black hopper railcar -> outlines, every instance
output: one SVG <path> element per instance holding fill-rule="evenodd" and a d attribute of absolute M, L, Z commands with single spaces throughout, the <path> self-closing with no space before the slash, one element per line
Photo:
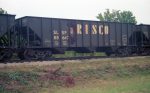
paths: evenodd
<path fill-rule="evenodd" d="M 132 34 L 134 35 L 135 33 L 136 38 L 136 46 L 138 50 L 136 52 L 137 54 L 141 54 L 148 55 L 150 54 L 150 25 L 142 24 L 138 25 L 136 27 L 136 31 L 137 32 Z"/>
<path fill-rule="evenodd" d="M 5 60 L 11 58 L 12 55 L 15 48 L 17 48 L 15 39 L 16 37 L 15 38 L 15 33 L 16 33 L 14 25 L 15 25 L 15 15 L 4 14 L 0 14 L 0 60 Z"/>
<path fill-rule="evenodd" d="M 108 22 L 93 21 L 83 20 L 61 19 L 55 18 L 51 18 L 35 17 L 27 16 L 16 20 L 16 25 L 17 29 L 16 29 L 19 33 L 19 49 L 20 47 L 21 51 L 19 54 L 21 59 L 22 58 L 37 58 L 35 59 L 41 58 L 43 59 L 52 55 L 52 54 L 59 53 L 64 53 L 65 50 L 73 50 L 77 52 L 95 52 L 93 51 L 105 52 L 108 56 L 112 54 L 118 55 L 125 56 L 133 54 L 149 53 L 150 43 L 150 26 L 148 25 L 138 25 L 126 23 Z"/>
<path fill-rule="evenodd" d="M 37 17 L 27 16 L 20 18 L 15 20 L 15 17 L 14 15 L 0 15 L 0 60 L 6 58 L 4 59 L 10 58 L 13 53 L 12 51 L 13 51 L 17 54 L 20 59 L 45 59 L 49 58 L 53 54 L 57 54 L 64 53 L 64 51 L 68 50 L 72 50 L 78 52 L 84 53 L 91 52 L 104 52 L 109 56 L 111 55 L 124 56 L 136 54 L 142 54 L 146 55 L 150 54 L 150 25 L 137 25 L 128 23 L 108 22 L 95 21 L 83 20 L 65 19 L 53 18 Z M 3 51 L 7 51 L 8 52 L 3 52 Z M 5 42 L 3 41 L 7 41 L 7 43 Z"/>

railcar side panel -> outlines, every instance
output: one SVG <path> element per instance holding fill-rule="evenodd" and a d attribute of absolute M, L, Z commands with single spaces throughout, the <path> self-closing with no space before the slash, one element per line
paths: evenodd
<path fill-rule="evenodd" d="M 104 45 L 104 27 L 103 23 L 99 22 L 98 23 L 99 27 L 98 25 L 98 37 L 99 41 L 98 39 L 99 43 L 99 47 L 103 47 Z"/>
<path fill-rule="evenodd" d="M 91 30 L 90 28 L 91 36 L 91 47 L 97 47 L 98 45 L 98 29 L 97 22 L 90 22 L 91 26 L 90 24 Z"/>
<path fill-rule="evenodd" d="M 132 37 L 133 35 L 133 46 L 136 46 L 137 44 L 137 40 L 135 39 L 139 38 L 137 36 L 137 26 L 132 29 L 134 29 L 132 35 L 133 33 Z"/>
<path fill-rule="evenodd" d="M 52 42 L 53 47 L 60 47 L 61 46 L 61 42 L 60 37 L 61 36 L 60 29 L 60 23 L 59 19 L 52 19 L 52 40 L 53 44 Z"/>
<path fill-rule="evenodd" d="M 8 22 L 7 17 L 9 16 L 4 15 L 0 15 L 0 37 L 2 37 L 7 31 L 8 26 Z"/>
<path fill-rule="evenodd" d="M 27 47 L 28 44 L 28 36 L 27 36 L 27 24 L 22 22 L 22 20 L 27 20 L 23 18 L 16 20 L 16 30 L 17 30 L 17 34 L 18 34 L 18 43 L 17 44 L 19 48 L 24 48 L 24 47 Z M 25 22 L 25 21 L 24 21 Z M 27 21 L 26 22 L 27 22 Z"/>
<path fill-rule="evenodd" d="M 116 31 L 115 27 L 116 23 L 109 23 L 109 27 L 110 39 L 110 46 L 115 46 L 116 44 Z"/>
<path fill-rule="evenodd" d="M 149 39 L 149 32 L 148 25 L 141 25 L 141 29 L 142 33 L 141 32 L 142 41 L 142 45 L 148 45 L 149 41 L 148 43 Z"/>
<path fill-rule="evenodd" d="M 28 39 L 29 47 L 43 47 L 43 37 L 42 26 L 43 22 L 42 24 L 42 18 L 31 17 L 27 17 L 27 23 L 26 21 L 27 27 L 27 31 L 28 37 L 29 41 Z M 24 19 L 23 21 L 25 21 Z"/>
<path fill-rule="evenodd" d="M 109 30 L 110 28 L 108 23 L 104 23 L 103 28 L 104 33 L 103 31 L 104 37 L 104 45 L 106 46 L 110 46 L 110 31 Z"/>
<path fill-rule="evenodd" d="M 121 30 L 122 32 L 121 28 L 121 24 L 120 23 L 116 23 L 116 34 L 117 46 L 121 46 L 122 44 L 122 40 L 121 39 L 122 35 L 121 32 L 122 34 Z"/>
<path fill-rule="evenodd" d="M 83 23 L 83 47 L 90 47 L 91 43 L 91 39 L 90 41 L 91 38 L 90 36 L 91 36 L 90 23 L 91 22 L 85 21 Z"/>
<path fill-rule="evenodd" d="M 129 24 L 127 25 L 128 29 L 128 44 L 129 46 L 133 46 L 133 39 L 132 35 L 133 31 L 133 25 L 131 24 L 132 25 Z"/>
<path fill-rule="evenodd" d="M 47 18 L 43 18 L 42 21 L 42 26 L 43 40 L 43 47 L 49 48 L 52 47 L 52 23 L 51 22 L 52 20 Z"/>
<path fill-rule="evenodd" d="M 77 47 L 83 47 L 83 25 L 82 21 L 76 21 L 77 33 Z"/>
<path fill-rule="evenodd" d="M 122 29 L 122 46 L 127 46 L 128 37 L 127 39 L 128 36 L 128 32 L 127 34 L 128 30 L 127 24 L 123 24 L 121 25 Z"/>
<path fill-rule="evenodd" d="M 60 29 L 61 33 L 60 31 L 61 35 L 60 39 L 61 41 L 61 47 L 68 47 L 69 45 L 69 34 L 68 21 L 66 20 L 60 20 Z"/>
<path fill-rule="evenodd" d="M 69 32 L 69 47 L 76 47 L 77 45 L 77 35 L 76 22 L 73 20 L 68 20 L 68 24 Z"/>
<path fill-rule="evenodd" d="M 148 29 L 149 37 L 149 44 L 148 44 L 150 47 L 150 25 L 148 25 Z"/>
<path fill-rule="evenodd" d="M 12 41 L 11 38 L 15 36 L 14 35 L 15 28 L 14 30 L 15 19 L 15 15 L 11 15 L 5 14 L 7 15 L 3 14 L 0 14 L 0 47 L 6 47 L 4 48 L 9 47 L 15 47 L 13 46 L 12 46 L 15 40 L 13 39 Z"/>

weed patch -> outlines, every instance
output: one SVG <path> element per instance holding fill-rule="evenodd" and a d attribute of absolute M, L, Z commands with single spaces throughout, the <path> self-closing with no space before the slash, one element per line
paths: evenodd
<path fill-rule="evenodd" d="M 19 86 L 28 86 L 28 85 L 32 83 L 30 82 L 35 82 L 38 76 L 37 74 L 30 72 L 23 72 L 20 71 L 16 72 L 1 72 L 0 75 L 0 85 L 4 85 L 0 87 L 1 91 L 6 92 L 4 91 L 9 90 L 8 93 L 9 93 L 10 90 L 11 92 L 12 93 L 19 93 L 19 90 L 17 90 L 21 87 Z"/>
<path fill-rule="evenodd" d="M 61 67 L 59 68 L 58 68 L 54 70 L 55 69 L 50 69 L 47 71 L 46 72 L 46 73 L 40 76 L 40 79 L 43 81 L 47 81 L 52 83 L 53 81 L 53 84 L 61 86 L 71 87 L 75 85 L 75 81 L 73 76 L 70 74 L 66 72 L 61 71 Z M 41 83 L 42 85 L 42 82 Z"/>
<path fill-rule="evenodd" d="M 129 77 L 136 75 L 143 74 L 145 75 L 148 74 L 146 75 L 150 74 L 150 67 L 149 67 L 150 65 L 142 65 L 144 66 L 135 65 L 126 67 L 122 66 L 114 67 L 110 65 L 104 65 L 106 66 L 96 68 L 94 69 L 88 69 L 80 71 L 76 71 L 71 74 L 76 77 L 78 77 L 79 76 L 85 79 L 93 78 L 100 79 L 106 79 L 120 77 L 120 78 Z"/>

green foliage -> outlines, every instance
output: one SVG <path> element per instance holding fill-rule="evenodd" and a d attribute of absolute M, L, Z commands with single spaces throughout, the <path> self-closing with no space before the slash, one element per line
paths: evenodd
<path fill-rule="evenodd" d="M 7 14 L 7 11 L 3 10 L 5 9 L 0 8 L 0 14 Z"/>
<path fill-rule="evenodd" d="M 19 71 L 15 71 L 13 72 L 0 72 L 0 82 L 1 80 L 0 85 L 0 93 L 22 93 L 20 89 L 18 89 L 18 86 L 24 87 L 25 89 L 25 87 L 29 89 L 33 87 L 34 85 L 31 84 L 34 83 L 38 81 L 38 75 L 36 73 L 30 72 Z"/>
<path fill-rule="evenodd" d="M 84 79 L 95 78 L 100 79 L 98 78 L 103 79 L 118 78 L 122 78 L 134 76 L 139 75 L 149 75 L 150 73 L 150 65 L 146 65 L 142 67 L 138 66 L 139 65 L 134 65 L 130 67 L 119 66 L 115 67 L 110 64 L 106 64 L 108 65 L 103 65 L 105 66 L 101 67 L 94 69 L 86 69 L 81 71 L 77 71 L 72 73 L 74 77 L 75 75 L 75 77 L 80 76 L 84 78 Z"/>
<path fill-rule="evenodd" d="M 101 13 L 98 14 L 97 19 L 99 19 L 101 21 L 116 22 L 128 23 L 132 23 L 136 24 L 137 22 L 135 17 L 131 11 L 125 11 L 115 10 L 109 11 L 111 10 L 107 9 L 106 10 L 103 14 Z"/>
<path fill-rule="evenodd" d="M 19 72 L 1 72 L 0 75 L 0 80 L 3 80 L 8 82 L 12 81 L 16 81 L 20 83 L 21 84 L 28 84 L 28 81 L 34 81 L 37 77 L 38 76 L 34 73 L 26 72 L 17 71 Z"/>
<path fill-rule="evenodd" d="M 4 89 L 4 88 L 0 86 L 0 93 L 13 93 L 11 92 L 10 92 Z"/>
<path fill-rule="evenodd" d="M 65 88 L 57 90 L 55 93 L 150 93 L 150 82 L 149 84 L 150 80 L 150 76 L 142 76 L 138 77 L 128 78 L 123 79 L 107 80 L 102 81 L 98 81 L 98 80 L 94 82 L 80 85 L 70 89 L 66 88 L 68 89 Z M 46 93 L 50 93 L 48 92 L 43 92 Z"/>

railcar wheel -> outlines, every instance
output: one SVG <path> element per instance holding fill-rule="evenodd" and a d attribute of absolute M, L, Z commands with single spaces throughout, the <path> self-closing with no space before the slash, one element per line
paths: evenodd
<path fill-rule="evenodd" d="M 18 55 L 19 59 L 24 60 L 25 59 L 24 55 L 24 51 L 22 51 L 18 53 Z"/>
<path fill-rule="evenodd" d="M 42 59 L 42 60 L 50 58 L 52 56 L 52 52 L 48 50 L 40 50 L 34 49 L 36 50 L 31 49 L 27 49 L 27 50 L 22 51 L 18 53 L 18 57 L 22 60 L 26 59 L 27 60 L 38 59 Z"/>
<path fill-rule="evenodd" d="M 117 56 L 127 56 L 131 55 L 131 49 L 126 47 L 124 48 L 119 48 L 117 51 Z"/>
<path fill-rule="evenodd" d="M 143 50 L 141 52 L 141 55 L 146 56 L 146 55 L 150 55 L 150 49 L 148 48 L 144 48 L 139 50 Z"/>
<path fill-rule="evenodd" d="M 35 54 L 36 59 L 42 59 L 43 60 L 44 59 L 48 59 L 51 55 L 52 57 L 52 52 L 51 51 L 43 50 L 37 50 L 36 49 Z"/>
<path fill-rule="evenodd" d="M 111 56 L 113 54 L 109 52 L 105 52 L 105 53 L 107 56 Z"/>
<path fill-rule="evenodd" d="M 35 52 L 34 54 L 35 51 L 31 49 L 26 49 L 28 50 L 25 50 L 23 54 L 25 59 L 28 60 L 36 59 L 35 58 L 35 54 L 34 56 Z"/>
<path fill-rule="evenodd" d="M 150 49 L 147 50 L 147 55 L 150 55 Z"/>
<path fill-rule="evenodd" d="M 23 50 L 18 53 L 18 57 L 22 60 L 27 59 L 25 60 L 30 60 L 35 59 L 34 52 L 34 50 L 30 49 L 25 49 L 27 50 Z"/>
<path fill-rule="evenodd" d="M 11 59 L 13 53 L 12 50 L 8 49 L 4 49 L 6 50 L 1 50 L 0 53 L 0 60 L 7 60 Z"/>

